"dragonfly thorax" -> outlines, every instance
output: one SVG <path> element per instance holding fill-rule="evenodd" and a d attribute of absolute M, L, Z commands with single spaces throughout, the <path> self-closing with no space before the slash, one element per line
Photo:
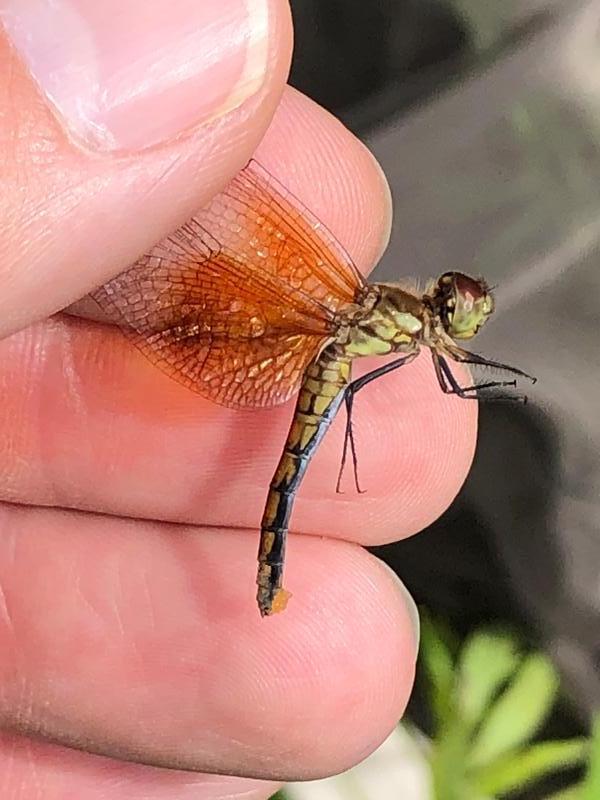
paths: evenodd
<path fill-rule="evenodd" d="M 356 314 L 347 327 L 344 341 L 340 342 L 345 353 L 353 357 L 360 356 L 382 355 L 412 349 L 422 334 L 424 324 L 425 306 L 419 298 L 398 286 L 383 284 L 374 284 L 368 287 L 368 293 L 360 305 L 360 312 Z"/>

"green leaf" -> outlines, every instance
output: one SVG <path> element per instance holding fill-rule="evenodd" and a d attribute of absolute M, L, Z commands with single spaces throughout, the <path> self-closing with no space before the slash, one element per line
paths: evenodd
<path fill-rule="evenodd" d="M 590 753 L 587 772 L 585 779 L 582 786 L 581 800 L 598 800 L 600 797 L 600 716 L 596 716 L 593 725 L 590 746 Z"/>
<path fill-rule="evenodd" d="M 546 800 L 583 800 L 581 792 L 581 785 L 577 785 L 560 791 L 546 798 Z"/>
<path fill-rule="evenodd" d="M 443 727 L 451 711 L 454 690 L 455 670 L 453 659 L 450 649 L 427 613 L 421 612 L 420 664 L 424 670 L 428 683 L 428 691 L 432 714 L 438 730 Z"/>
<path fill-rule="evenodd" d="M 469 767 L 480 767 L 530 740 L 545 719 L 556 698 L 559 682 L 557 673 L 549 660 L 541 654 L 531 654 L 524 659 L 515 677 L 486 715 L 475 738 L 469 758 Z"/>
<path fill-rule="evenodd" d="M 468 795 L 466 788 L 465 766 L 469 745 L 469 738 L 467 726 L 458 717 L 452 717 L 447 720 L 444 728 L 433 743 L 430 759 L 435 800 L 464 800 Z"/>
<path fill-rule="evenodd" d="M 460 655 L 458 685 L 460 710 L 466 722 L 472 726 L 478 723 L 497 692 L 519 665 L 521 658 L 516 639 L 508 634 L 482 631 L 474 633 L 465 644 Z"/>
<path fill-rule="evenodd" d="M 470 781 L 481 793 L 496 796 L 525 786 L 547 775 L 585 762 L 589 749 L 589 743 L 585 738 L 562 741 L 548 741 L 537 744 L 517 753 L 504 756 L 470 774 Z"/>
<path fill-rule="evenodd" d="M 270 800 L 288 800 L 287 796 L 283 790 L 280 790 L 270 797 Z"/>

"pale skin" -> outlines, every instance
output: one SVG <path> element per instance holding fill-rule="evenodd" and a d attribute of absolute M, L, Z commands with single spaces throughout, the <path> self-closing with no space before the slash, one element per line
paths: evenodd
<path fill-rule="evenodd" d="M 433 521 L 451 502 L 466 476 L 474 451 L 477 405 L 440 392 L 428 355 L 362 391 L 354 409 L 363 495 L 354 494 L 350 475 L 341 498 L 334 493 L 344 429 L 343 413 L 333 425 L 304 482 L 295 506 L 285 577 L 294 600 L 284 615 L 261 621 L 254 602 L 255 561 L 261 506 L 286 433 L 293 404 L 270 411 L 240 412 L 220 408 L 184 389 L 153 368 L 110 327 L 68 316 L 47 317 L 122 269 L 161 235 L 185 219 L 248 160 L 266 129 L 256 156 L 330 228 L 366 274 L 385 248 L 390 218 L 389 196 L 380 171 L 363 146 L 329 115 L 293 90 L 283 89 L 289 54 L 289 24 L 283 3 L 272 3 L 282 30 L 273 45 L 270 76 L 259 96 L 220 123 L 218 143 L 194 134 L 140 155 L 96 160 L 70 144 L 4 42 L 0 42 L 0 74 L 12 77 L 0 85 L 0 162 L 8 166 L 8 179 L 0 184 L 0 269 L 2 273 L 0 367 L 1 404 L 0 613 L 0 796 L 42 797 L 92 799 L 269 797 L 280 780 L 329 774 L 350 767 L 380 743 L 403 712 L 412 686 L 416 646 L 405 597 L 386 569 L 360 547 L 407 537 Z M 14 137 L 25 116 L 35 120 L 34 130 L 51 144 L 45 164 L 33 156 L 33 136 Z M 399 276 L 411 272 L 398 253 Z"/>

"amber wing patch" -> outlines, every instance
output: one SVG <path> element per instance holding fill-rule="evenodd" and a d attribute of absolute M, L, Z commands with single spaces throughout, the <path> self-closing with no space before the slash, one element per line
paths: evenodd
<path fill-rule="evenodd" d="M 337 328 L 337 312 L 354 300 L 363 282 L 349 257 L 319 222 L 268 173 L 252 161 L 209 206 L 141 258 L 132 267 L 91 294 L 108 317 L 117 323 L 154 365 L 179 382 L 214 401 L 231 407 L 268 406 L 283 402 L 296 391 L 306 368 Z"/>

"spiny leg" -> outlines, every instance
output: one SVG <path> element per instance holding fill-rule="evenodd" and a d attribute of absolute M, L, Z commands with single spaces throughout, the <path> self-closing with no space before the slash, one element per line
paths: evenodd
<path fill-rule="evenodd" d="M 444 377 L 450 385 L 444 385 L 443 390 L 448 394 L 454 394 L 464 399 L 473 399 L 477 400 L 482 399 L 479 395 L 477 391 L 509 386 L 513 387 L 516 386 L 516 381 L 491 381 L 482 383 L 478 383 L 465 387 L 459 385 L 447 361 L 443 357 L 439 357 L 440 367 Z M 493 395 L 493 399 L 498 400 L 520 401 L 522 396 L 509 394 L 501 395 Z"/>
<path fill-rule="evenodd" d="M 497 394 L 484 398 L 477 393 L 481 390 L 485 390 L 509 386 L 516 386 L 516 380 L 506 381 L 493 381 L 482 383 L 478 383 L 465 387 L 459 385 L 448 363 L 445 358 L 432 350 L 432 356 L 437 379 L 441 389 L 446 394 L 454 394 L 463 399 L 471 399 L 475 400 L 488 399 L 496 401 L 526 402 L 526 396 L 515 394 Z"/>
<path fill-rule="evenodd" d="M 414 351 L 376 369 L 371 371 L 349 383 L 345 390 L 344 396 L 347 416 L 342 458 L 335 491 L 339 492 L 347 457 L 348 443 L 350 446 L 353 463 L 355 485 L 359 493 L 364 493 L 359 484 L 358 475 L 358 462 L 352 425 L 352 413 L 354 397 L 357 392 L 372 381 L 410 362 L 418 355 L 418 351 Z"/>
<path fill-rule="evenodd" d="M 486 366 L 502 371 L 509 372 L 527 378 L 534 384 L 537 382 L 537 378 L 517 368 L 510 365 L 488 359 L 476 353 L 464 350 L 456 345 L 446 345 L 445 348 L 447 354 L 457 361 L 462 363 Z"/>

